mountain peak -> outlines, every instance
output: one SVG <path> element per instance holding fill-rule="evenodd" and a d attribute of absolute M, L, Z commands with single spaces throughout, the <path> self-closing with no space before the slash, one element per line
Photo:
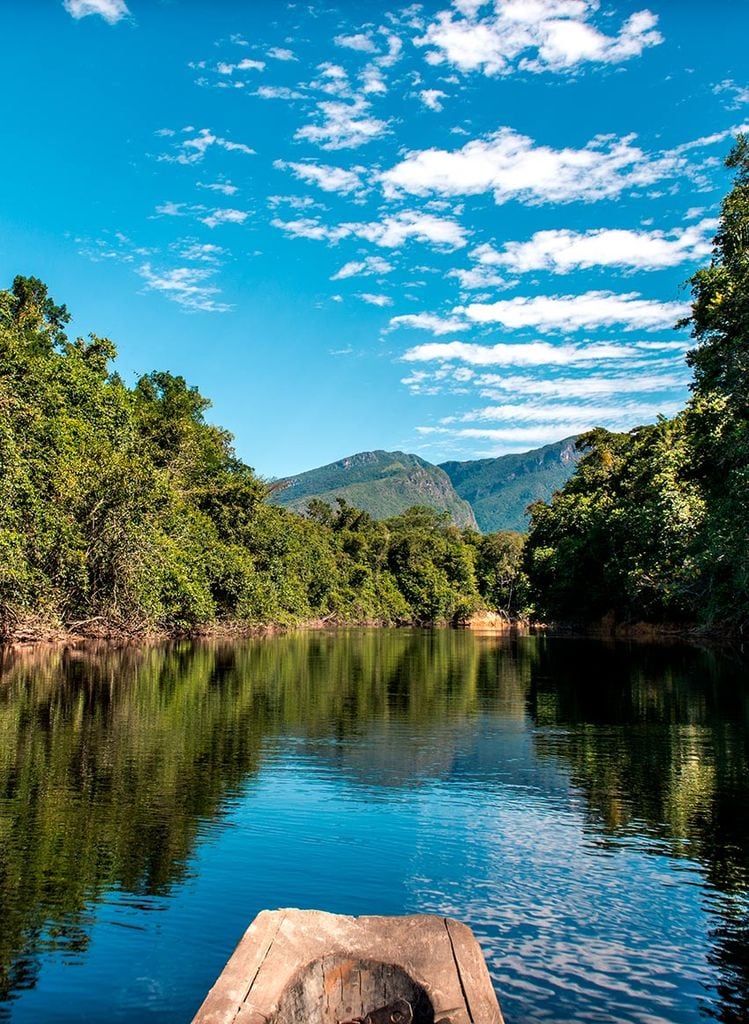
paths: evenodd
<path fill-rule="evenodd" d="M 333 505 L 338 497 L 380 519 L 396 515 L 415 505 L 424 505 L 449 513 L 454 523 L 462 527 L 478 527 L 470 505 L 457 495 L 447 473 L 418 456 L 398 451 L 374 450 L 355 454 L 324 466 L 281 480 L 272 498 L 274 502 L 303 513 L 310 498 L 318 498 Z"/>
<path fill-rule="evenodd" d="M 317 498 L 333 505 L 338 497 L 380 519 L 396 515 L 415 505 L 424 505 L 449 513 L 456 526 L 478 528 L 485 532 L 503 529 L 524 531 L 527 527 L 526 507 L 535 500 L 547 500 L 572 474 L 580 456 L 573 437 L 528 452 L 462 462 L 452 461 L 436 466 L 416 455 L 399 451 L 378 450 L 359 452 L 318 468 L 280 480 L 271 501 L 303 513 L 310 498 Z"/>
<path fill-rule="evenodd" d="M 575 446 L 576 437 L 572 436 L 527 452 L 462 462 L 452 461 L 440 464 L 450 478 L 458 495 L 471 504 L 480 529 L 485 533 L 500 530 L 527 530 L 528 520 L 526 509 L 532 503 L 539 500 L 548 501 L 556 490 L 560 489 L 572 474 L 582 454 Z"/>

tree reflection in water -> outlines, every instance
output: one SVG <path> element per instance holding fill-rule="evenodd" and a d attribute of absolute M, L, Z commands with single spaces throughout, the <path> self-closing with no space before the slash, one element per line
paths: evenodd
<path fill-rule="evenodd" d="M 609 645 L 570 640 L 560 644 L 539 642 L 528 698 L 528 712 L 538 729 L 536 741 L 539 755 L 559 758 L 571 767 L 573 783 L 584 793 L 590 825 L 604 841 L 649 834 L 667 843 L 670 854 L 698 862 L 710 887 L 709 908 L 721 923 L 713 930 L 710 960 L 718 972 L 718 1007 L 706 1004 L 703 1011 L 727 1024 L 745 1024 L 749 1019 L 749 689 L 745 664 L 715 653 L 677 646 L 671 647 Z"/>
<path fill-rule="evenodd" d="M 749 1021 L 749 692 L 741 666 L 722 656 L 683 647 L 667 648 L 539 638 L 478 638 L 466 633 L 375 630 L 334 634 L 302 633 L 267 640 L 193 643 L 114 649 L 105 646 L 4 653 L 0 698 L 0 996 L 7 1001 L 35 984 L 40 964 L 51 951 L 81 953 L 87 948 L 96 899 L 115 889 L 141 899 L 167 894 L 184 880 L 204 822 L 215 821 L 262 770 L 269 742 L 300 741 L 311 758 L 338 758 L 340 772 L 371 787 L 390 788 L 457 773 L 456 752 L 476 713 L 515 720 L 532 733 L 537 757 L 566 771 L 585 798 L 588 827 L 602 844 L 649 836 L 702 866 L 715 927 L 711 958 L 717 974 L 717 995 L 707 1008 L 725 1024 Z M 495 785 L 489 771 L 481 784 Z"/>

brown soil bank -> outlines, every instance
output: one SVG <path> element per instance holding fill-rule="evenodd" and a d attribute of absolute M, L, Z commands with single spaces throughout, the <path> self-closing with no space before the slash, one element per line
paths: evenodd
<path fill-rule="evenodd" d="M 113 644 L 133 644 L 183 638 L 208 638 L 225 639 L 268 636 L 297 629 L 329 629 L 363 627 L 382 627 L 390 624 L 376 620 L 346 621 L 333 616 L 281 623 L 252 624 L 239 621 L 225 621 L 202 624 L 188 628 L 158 628 L 139 623 L 131 624 L 107 620 L 99 617 L 62 624 L 31 614 L 13 621 L 0 623 L 0 645 L 16 645 L 73 644 L 84 641 L 97 640 Z M 692 623 L 620 622 L 610 615 L 594 622 L 542 622 L 518 617 L 512 618 L 504 613 L 483 611 L 456 625 L 479 634 L 534 634 L 665 642 L 671 641 L 712 642 L 743 642 L 745 638 L 741 630 L 718 626 L 707 627 Z M 446 623 L 409 622 L 400 625 L 422 627 L 450 625 Z"/>
<path fill-rule="evenodd" d="M 161 628 L 138 623 L 132 624 L 112 621 L 99 617 L 62 624 L 33 614 L 12 622 L 0 623 L 0 645 L 24 645 L 74 643 L 81 641 L 98 640 L 116 644 L 146 642 L 185 638 L 207 638 L 226 639 L 272 635 L 294 629 L 320 630 L 359 626 L 379 627 L 386 624 L 378 620 L 344 621 L 332 616 L 282 623 L 257 624 L 240 621 L 220 621 L 196 625 L 188 628 L 179 627 Z"/>

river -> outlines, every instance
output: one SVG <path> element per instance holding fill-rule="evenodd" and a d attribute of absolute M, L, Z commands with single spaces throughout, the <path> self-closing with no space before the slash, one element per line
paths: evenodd
<path fill-rule="evenodd" d="M 355 914 L 430 912 L 453 915 L 469 923 L 482 943 L 507 1024 L 696 1024 L 707 1016 L 729 1024 L 749 1021 L 749 672 L 739 656 L 682 645 L 659 646 L 567 638 L 482 636 L 460 631 L 352 630 L 228 642 L 183 642 L 160 646 L 5 651 L 0 682 L 0 1020 L 15 1022 L 157 1022 L 187 1024 L 248 924 L 260 909 L 292 906 Z"/>

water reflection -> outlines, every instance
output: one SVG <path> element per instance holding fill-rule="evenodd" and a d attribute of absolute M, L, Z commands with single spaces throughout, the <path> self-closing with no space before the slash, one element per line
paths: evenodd
<path fill-rule="evenodd" d="M 528 698 L 528 713 L 537 726 L 536 743 L 540 756 L 558 758 L 570 767 L 573 784 L 585 794 L 588 825 L 604 844 L 651 835 L 662 853 L 664 843 L 671 856 L 698 862 L 712 890 L 707 900 L 718 922 L 713 928 L 710 960 L 719 972 L 719 1003 L 707 1003 L 702 1009 L 727 1024 L 745 1024 L 749 1019 L 749 692 L 745 663 L 714 653 L 686 648 L 635 647 L 625 653 L 622 646 L 569 641 L 559 644 L 539 642 Z"/>
<path fill-rule="evenodd" d="M 0 701 L 0 997 L 19 1012 L 50 957 L 84 960 L 99 908 L 118 895 L 118 926 L 136 930 L 117 941 L 125 951 L 148 914 L 168 909 L 195 871 L 195 854 L 208 833 L 242 835 L 234 812 L 251 806 L 256 829 L 274 829 L 291 852 L 300 821 L 312 850 L 345 801 L 365 819 L 391 830 L 393 850 L 409 842 L 407 880 L 415 904 L 401 909 L 443 909 L 471 919 L 488 943 L 509 1020 L 605 1020 L 614 978 L 654 976 L 650 1013 L 632 990 L 621 1003 L 632 1020 L 698 1020 L 697 994 L 707 979 L 703 1009 L 729 1024 L 749 1020 L 748 922 L 749 860 L 749 694 L 741 665 L 718 655 L 686 648 L 629 647 L 571 640 L 481 638 L 458 632 L 354 631 L 340 634 L 298 634 L 267 640 L 122 649 L 50 650 L 4 655 Z M 621 897 L 599 873 L 584 879 L 592 855 L 626 851 L 627 883 L 657 936 L 657 906 L 649 906 L 648 886 L 660 871 L 674 887 L 695 886 L 711 929 L 708 954 L 712 975 L 664 967 L 690 938 L 663 934 L 662 949 L 623 940 L 609 918 Z M 568 908 L 569 944 L 564 956 L 543 924 L 551 911 L 542 894 L 569 855 L 571 884 L 565 898 L 582 901 L 578 912 Z M 574 966 L 569 951 L 575 943 L 607 966 L 599 1007 L 590 1005 L 598 983 L 583 958 Z M 293 801 L 311 801 L 311 777 L 325 781 L 318 813 L 300 817 Z M 606 929 L 576 932 L 586 912 L 606 918 Z M 185 1020 L 184 1010 L 160 1005 L 161 1020 Z M 662 1012 L 656 1007 L 658 983 L 670 990 Z M 342 879 L 349 868 L 345 844 L 337 855 Z M 390 849 L 386 836 L 374 839 L 381 859 Z M 199 899 L 217 898 L 206 881 Z M 546 838 L 547 858 L 537 840 L 540 826 Z M 372 880 L 370 910 L 381 892 Z"/>

